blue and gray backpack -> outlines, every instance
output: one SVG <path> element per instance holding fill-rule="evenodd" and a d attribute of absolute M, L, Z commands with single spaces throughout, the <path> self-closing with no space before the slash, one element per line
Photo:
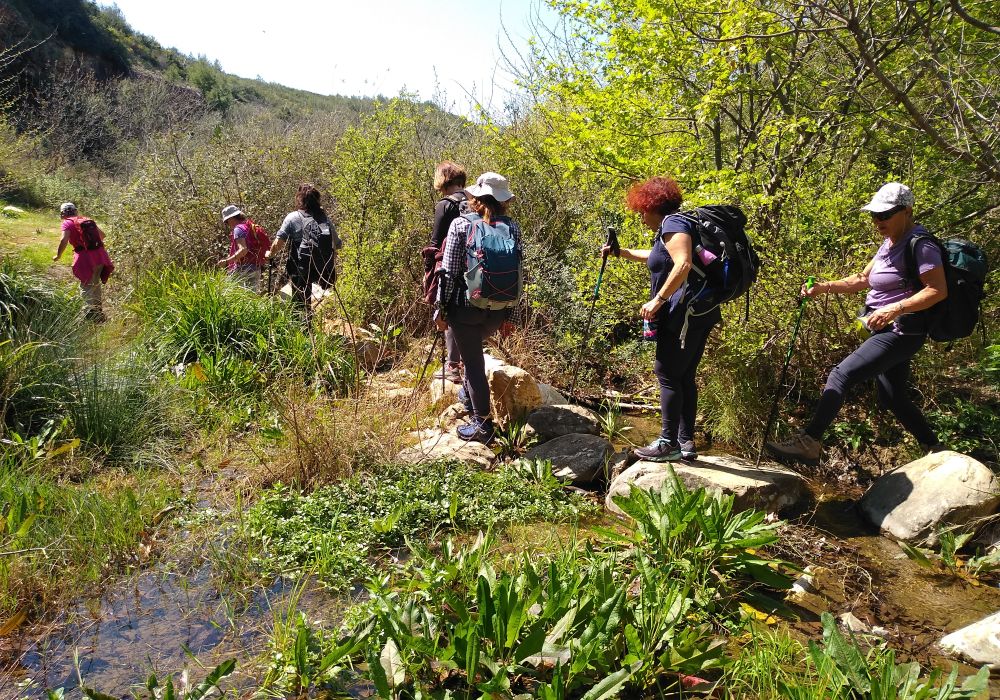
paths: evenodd
<path fill-rule="evenodd" d="M 477 214 L 471 212 L 463 215 L 471 223 L 466 242 L 467 261 L 465 277 L 466 294 L 469 304 L 478 308 L 493 310 L 510 308 L 517 304 L 522 290 L 522 254 L 506 220 L 501 218 L 490 224 Z"/>

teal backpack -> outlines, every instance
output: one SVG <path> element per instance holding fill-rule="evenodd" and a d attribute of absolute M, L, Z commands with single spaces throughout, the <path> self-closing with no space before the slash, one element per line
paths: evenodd
<path fill-rule="evenodd" d="M 490 310 L 505 309 L 517 305 L 522 289 L 522 253 L 516 242 L 506 219 L 500 218 L 489 224 L 476 213 L 462 215 L 471 223 L 466 242 L 466 266 L 465 281 L 467 298 L 471 306 Z"/>

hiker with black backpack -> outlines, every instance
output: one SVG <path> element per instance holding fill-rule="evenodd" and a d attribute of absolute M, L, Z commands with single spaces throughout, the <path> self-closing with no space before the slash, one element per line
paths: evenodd
<path fill-rule="evenodd" d="M 603 248 L 602 253 L 646 264 L 651 274 L 651 299 L 640 308 L 640 315 L 644 322 L 644 339 L 656 342 L 654 369 L 660 388 L 661 433 L 650 445 L 636 449 L 633 453 L 640 459 L 659 462 L 696 459 L 697 453 L 694 441 L 697 406 L 696 373 L 712 328 L 722 319 L 718 301 L 713 298 L 704 282 L 704 274 L 691 274 L 716 257 L 702 246 L 697 223 L 693 216 L 679 213 L 682 197 L 679 185 L 670 177 L 654 177 L 634 185 L 627 193 L 626 202 L 629 209 L 639 214 L 645 227 L 654 232 L 652 247 L 648 249 Z M 696 266 L 696 256 L 701 256 Z"/>
<path fill-rule="evenodd" d="M 949 297 L 941 246 L 913 216 L 914 195 L 904 184 L 892 182 L 883 186 L 862 209 L 870 214 L 877 234 L 884 239 L 874 257 L 860 273 L 832 281 L 803 285 L 801 296 L 812 297 L 822 294 L 850 294 L 868 289 L 864 308 L 857 319 L 871 335 L 859 347 L 830 372 L 814 416 L 802 432 L 784 441 L 766 443 L 768 452 L 780 459 L 816 465 L 821 457 L 823 434 L 836 417 L 850 388 L 864 381 L 876 379 L 879 403 L 890 411 L 928 452 L 943 449 L 923 414 L 908 395 L 911 360 L 924 344 L 928 336 L 930 315 L 926 312 Z M 907 259 L 912 254 L 916 274 L 909 272 Z"/>
<path fill-rule="evenodd" d="M 437 301 L 439 280 L 446 238 L 451 224 L 455 219 L 469 211 L 467 198 L 464 190 L 467 180 L 466 170 L 459 164 L 447 160 L 438 164 L 435 169 L 433 185 L 441 197 L 435 207 L 434 221 L 429 245 L 420 251 L 424 262 L 424 273 L 423 286 L 424 300 L 429 304 L 433 304 Z M 445 364 L 433 377 L 438 379 L 443 378 L 455 383 L 462 382 L 462 365 L 459 350 L 452 330 L 448 329 L 444 333 L 446 352 Z"/>
<path fill-rule="evenodd" d="M 102 322 L 106 319 L 102 304 L 102 285 L 107 282 L 114 269 L 114 265 L 111 260 L 104 245 L 104 234 L 94 220 L 79 215 L 75 204 L 68 202 L 61 204 L 60 210 L 62 237 L 52 261 L 58 261 L 69 244 L 73 247 L 74 253 L 72 264 L 73 274 L 80 282 L 83 295 L 87 308 L 87 318 L 93 321 Z"/>
<path fill-rule="evenodd" d="M 275 239 L 265 254 L 265 259 L 270 260 L 287 246 L 289 250 L 286 265 L 294 303 L 300 307 L 306 320 L 312 317 L 312 288 L 314 284 L 325 290 L 334 284 L 336 276 L 336 252 L 343 244 L 333 223 L 321 205 L 321 193 L 312 183 L 301 183 L 298 188 L 295 199 L 296 210 L 287 215 L 275 235 Z"/>
<path fill-rule="evenodd" d="M 507 213 L 514 196 L 505 177 L 488 171 L 478 177 L 475 185 L 467 189 L 470 212 L 454 219 L 447 232 L 435 322 L 440 331 L 452 330 L 466 372 L 459 396 L 470 416 L 469 422 L 458 427 L 457 434 L 462 440 L 488 443 L 494 438 L 495 428 L 491 415 L 491 401 L 483 354 L 483 342 L 509 320 L 520 297 L 522 289 L 522 248 L 520 227 Z"/>
<path fill-rule="evenodd" d="M 227 273 L 235 280 L 256 292 L 260 292 L 262 277 L 262 270 L 266 262 L 265 256 L 271 242 L 265 230 L 248 217 L 235 205 L 227 205 L 221 212 L 223 223 L 229 232 L 230 244 L 228 256 L 218 261 L 218 266 L 227 268 Z"/>

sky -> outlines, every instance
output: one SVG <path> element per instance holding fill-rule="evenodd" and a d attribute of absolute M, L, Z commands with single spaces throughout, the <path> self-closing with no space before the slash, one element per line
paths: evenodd
<path fill-rule="evenodd" d="M 218 60 L 225 72 L 324 94 L 359 96 L 394 96 L 404 89 L 427 101 L 445 93 L 445 106 L 466 114 L 475 99 L 492 110 L 501 108 L 514 84 L 500 57 L 526 48 L 535 18 L 540 16 L 551 25 L 555 15 L 541 0 L 513 0 L 450 2 L 443 0 L 170 0 L 102 0 L 101 5 L 116 4 L 132 28 L 184 53 Z"/>

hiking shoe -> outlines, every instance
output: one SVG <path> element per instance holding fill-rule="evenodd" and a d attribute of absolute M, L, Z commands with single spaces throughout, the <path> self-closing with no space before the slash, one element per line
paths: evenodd
<path fill-rule="evenodd" d="M 781 442 L 766 442 L 766 448 L 771 455 L 781 460 L 787 460 L 799 462 L 812 466 L 818 465 L 822 449 L 821 443 L 807 433 L 803 432 Z"/>
<path fill-rule="evenodd" d="M 693 441 L 687 441 L 680 443 L 679 447 L 681 454 L 681 459 L 687 461 L 693 461 L 697 459 L 698 455 L 695 445 Z"/>
<path fill-rule="evenodd" d="M 633 454 L 642 460 L 656 462 L 670 462 L 679 460 L 683 457 L 680 448 L 666 439 L 658 438 L 648 446 L 635 449 Z"/>
<path fill-rule="evenodd" d="M 432 376 L 433 379 L 441 379 L 442 377 L 446 380 L 456 384 L 462 383 L 462 374 L 459 365 L 448 363 L 437 370 Z"/>
<path fill-rule="evenodd" d="M 464 385 L 459 388 L 457 395 L 458 400 L 462 403 L 466 411 L 470 415 L 474 413 L 474 410 L 470 394 Z"/>
<path fill-rule="evenodd" d="M 459 438 L 465 441 L 475 441 L 487 444 L 494 438 L 495 432 L 495 425 L 490 417 L 482 418 L 473 416 L 469 423 L 462 425 L 457 428 L 457 434 Z"/>

